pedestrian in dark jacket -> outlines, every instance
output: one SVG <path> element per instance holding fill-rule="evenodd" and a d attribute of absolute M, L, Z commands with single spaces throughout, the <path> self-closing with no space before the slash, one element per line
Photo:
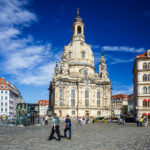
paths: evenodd
<path fill-rule="evenodd" d="M 59 125 L 60 121 L 59 118 L 58 118 L 56 113 L 55 112 L 53 119 L 53 123 L 51 133 L 48 140 L 52 140 L 55 132 L 56 132 L 56 133 L 58 137 L 58 141 L 60 141 L 61 140 L 60 135 Z"/>
<path fill-rule="evenodd" d="M 69 115 L 66 115 L 66 118 L 64 124 L 64 137 L 67 138 L 66 132 L 69 131 L 69 140 L 71 140 L 71 118 L 70 120 Z"/>

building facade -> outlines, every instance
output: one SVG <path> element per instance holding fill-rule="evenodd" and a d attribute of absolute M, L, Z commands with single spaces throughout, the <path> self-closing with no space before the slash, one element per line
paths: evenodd
<path fill-rule="evenodd" d="M 120 116 L 122 114 L 127 115 L 128 113 L 128 95 L 122 94 L 118 94 L 116 95 L 112 95 L 112 116 Z"/>
<path fill-rule="evenodd" d="M 137 55 L 135 61 L 134 60 L 133 76 L 134 92 L 135 108 L 136 116 L 140 117 L 146 115 L 144 116 L 148 116 L 150 119 L 150 49 L 144 53 L 140 55 Z"/>
<path fill-rule="evenodd" d="M 19 91 L 15 86 L 8 82 L 3 78 L 0 78 L 0 116 L 3 116 L 12 117 L 16 116 L 16 107 L 18 103 L 24 103 L 24 101 Z"/>
<path fill-rule="evenodd" d="M 39 105 L 39 113 L 40 117 L 45 117 L 48 113 L 49 100 L 40 100 L 36 103 Z"/>
<path fill-rule="evenodd" d="M 51 110 L 59 115 L 59 117 L 65 117 L 67 114 L 73 117 L 89 115 L 90 117 L 101 116 L 111 116 L 111 92 L 112 86 L 110 81 L 108 77 L 107 68 L 105 61 L 104 55 L 102 54 L 99 67 L 99 73 L 95 73 L 94 58 L 93 51 L 92 53 L 91 45 L 89 45 L 85 42 L 84 29 L 84 24 L 82 19 L 79 15 L 79 11 L 77 11 L 77 15 L 72 26 L 73 32 L 72 38 L 70 43 L 66 46 L 65 46 L 62 54 L 60 63 L 56 65 L 53 77 L 49 87 L 50 95 L 50 103 L 49 105 Z"/>
<path fill-rule="evenodd" d="M 128 112 L 129 116 L 134 116 L 134 107 L 135 103 L 134 99 L 133 94 L 129 94 L 131 95 L 128 95 Z"/>

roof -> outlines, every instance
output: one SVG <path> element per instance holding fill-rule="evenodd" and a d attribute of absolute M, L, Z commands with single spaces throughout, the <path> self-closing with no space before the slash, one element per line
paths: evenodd
<path fill-rule="evenodd" d="M 147 54 L 147 52 L 144 52 L 143 54 L 135 56 L 138 58 L 143 58 L 148 57 Z"/>
<path fill-rule="evenodd" d="M 49 100 L 40 100 L 35 104 L 38 104 L 44 106 L 49 105 Z"/>
<path fill-rule="evenodd" d="M 122 94 L 118 94 L 116 95 L 112 95 L 112 98 L 128 98 L 128 95 Z"/>

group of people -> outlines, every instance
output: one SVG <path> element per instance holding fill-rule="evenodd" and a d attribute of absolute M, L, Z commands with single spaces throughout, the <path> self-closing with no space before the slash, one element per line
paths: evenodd
<path fill-rule="evenodd" d="M 46 115 L 45 117 L 41 117 L 40 120 L 41 124 L 44 125 L 48 125 L 48 121 L 49 117 Z"/>
<path fill-rule="evenodd" d="M 81 125 L 88 124 L 90 120 L 88 115 L 84 116 L 86 117 L 82 116 L 84 117 L 78 117 L 77 120 L 77 124 L 81 126 Z"/>
<path fill-rule="evenodd" d="M 137 117 L 136 121 L 137 123 L 137 127 L 147 127 L 148 121 L 147 122 L 147 117 L 139 117 L 141 118 Z"/>
<path fill-rule="evenodd" d="M 126 121 L 125 117 L 120 117 L 119 121 L 119 125 L 124 125 L 125 126 L 126 125 Z"/>
<path fill-rule="evenodd" d="M 48 140 L 52 140 L 55 132 L 56 132 L 56 133 L 58 137 L 58 141 L 61 141 L 61 138 L 59 126 L 60 121 L 59 118 L 55 112 L 52 122 L 52 129 L 49 137 Z M 64 138 L 67 139 L 67 131 L 69 131 L 69 140 L 71 140 L 71 118 L 70 120 L 69 115 L 66 115 L 66 117 L 64 123 Z"/>

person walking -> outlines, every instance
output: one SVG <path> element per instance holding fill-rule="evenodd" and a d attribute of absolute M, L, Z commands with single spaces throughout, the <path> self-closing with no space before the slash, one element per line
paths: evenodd
<path fill-rule="evenodd" d="M 123 126 L 127 125 L 126 124 L 126 120 L 124 116 L 123 118 Z"/>
<path fill-rule="evenodd" d="M 140 127 L 144 126 L 143 125 L 143 117 L 141 117 L 140 120 Z"/>
<path fill-rule="evenodd" d="M 147 117 L 144 117 L 143 121 L 144 127 L 147 127 Z"/>
<path fill-rule="evenodd" d="M 61 140 L 60 135 L 59 125 L 60 121 L 59 118 L 58 118 L 56 113 L 54 113 L 54 116 L 52 122 L 53 120 L 53 123 L 51 133 L 48 139 L 48 140 L 52 140 L 55 132 L 56 132 L 56 133 L 58 137 L 58 141 L 60 141 Z"/>
<path fill-rule="evenodd" d="M 69 115 L 66 115 L 66 118 L 64 124 L 64 137 L 67 138 L 67 134 L 66 133 L 68 129 L 69 131 L 69 140 L 71 140 L 71 118 L 70 120 Z"/>
<path fill-rule="evenodd" d="M 138 116 L 136 120 L 137 124 L 137 126 L 138 128 L 140 124 L 140 120 Z"/>
<path fill-rule="evenodd" d="M 45 125 L 48 125 L 48 116 L 46 114 L 45 121 Z"/>
<path fill-rule="evenodd" d="M 86 122 L 84 123 L 88 124 L 89 122 L 89 116 L 87 114 L 86 118 Z"/>

